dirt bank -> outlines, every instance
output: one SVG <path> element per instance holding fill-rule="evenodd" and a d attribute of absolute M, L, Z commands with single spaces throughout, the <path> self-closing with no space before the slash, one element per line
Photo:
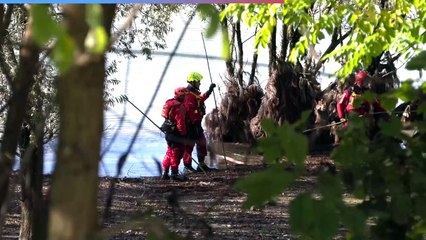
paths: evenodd
<path fill-rule="evenodd" d="M 145 227 L 156 220 L 140 221 L 146 216 L 150 216 L 161 221 L 173 232 L 182 237 L 190 239 L 291 239 L 288 222 L 288 204 L 297 194 L 314 188 L 316 172 L 321 170 L 321 162 L 329 159 L 326 155 L 309 156 L 307 160 L 310 171 L 273 202 L 262 209 L 254 209 L 246 211 L 240 209 L 245 198 L 245 194 L 233 190 L 232 185 L 238 178 L 264 168 L 262 163 L 261 156 L 249 150 L 245 145 L 237 145 L 225 146 L 227 165 L 222 159 L 224 154 L 218 150 L 216 157 L 219 161 L 221 170 L 207 173 L 192 173 L 187 176 L 191 179 L 186 182 L 178 182 L 161 180 L 157 177 L 137 178 L 126 178 L 116 180 L 116 189 L 111 210 L 111 214 L 103 223 L 104 230 L 109 234 L 107 239 L 145 239 L 146 235 Z M 15 199 L 11 205 L 11 211 L 7 218 L 3 239 L 17 239 L 19 231 L 19 202 Z M 100 178 L 99 212 L 103 213 L 108 191 L 110 178 Z M 161 224 L 155 224 L 156 228 Z M 17 187 L 16 192 L 20 192 Z M 148 210 L 149 214 L 145 214 Z"/>

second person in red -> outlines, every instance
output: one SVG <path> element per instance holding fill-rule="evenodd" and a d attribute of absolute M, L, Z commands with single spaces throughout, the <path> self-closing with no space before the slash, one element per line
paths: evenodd
<path fill-rule="evenodd" d="M 185 176 L 179 174 L 178 167 L 180 163 L 180 159 L 183 157 L 184 151 L 184 138 L 187 134 L 187 130 L 185 116 L 186 118 L 186 113 L 185 109 L 183 105 L 183 101 L 187 91 L 186 88 L 181 87 L 174 90 L 174 98 L 167 100 L 163 106 L 162 115 L 165 119 L 161 129 L 165 134 L 165 138 L 167 142 L 167 150 L 162 163 L 163 171 L 161 179 L 167 180 L 171 178 L 172 180 L 181 181 L 188 180 Z M 169 170 L 171 167 L 171 174 L 169 177 Z"/>
<path fill-rule="evenodd" d="M 188 133 L 188 138 L 194 141 L 193 142 L 185 145 L 185 151 L 183 159 L 184 163 L 186 169 L 193 172 L 198 171 L 207 171 L 211 170 L 205 163 L 205 157 L 207 154 L 207 149 L 206 140 L 202 126 L 202 121 L 203 117 L 206 113 L 205 101 L 211 94 L 216 86 L 216 85 L 212 83 L 209 88 L 208 91 L 203 94 L 202 95 L 199 89 L 203 77 L 200 73 L 192 72 L 187 78 L 188 85 L 186 89 L 189 90 L 185 96 L 184 105 L 186 112 L 187 125 Z M 191 162 L 192 162 L 192 154 L 195 143 L 197 152 L 198 164 L 197 170 L 193 169 Z"/>

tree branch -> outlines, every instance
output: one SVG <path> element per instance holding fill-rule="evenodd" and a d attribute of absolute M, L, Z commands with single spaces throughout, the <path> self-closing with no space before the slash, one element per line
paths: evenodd
<path fill-rule="evenodd" d="M 338 45 L 344 40 L 352 33 L 352 29 L 351 29 L 347 32 L 339 37 L 340 28 L 339 30 L 336 26 L 333 31 L 333 32 L 330 44 L 326 50 L 322 55 L 320 59 L 320 61 L 317 65 L 315 69 L 315 72 L 316 74 L 323 65 L 326 60 L 323 57 L 328 54 L 335 50 Z"/>

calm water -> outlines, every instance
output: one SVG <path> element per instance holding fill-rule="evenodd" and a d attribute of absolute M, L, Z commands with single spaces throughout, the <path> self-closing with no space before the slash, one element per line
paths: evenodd
<path fill-rule="evenodd" d="M 146 130 L 142 129 L 137 138 L 119 176 L 124 177 L 159 176 L 157 160 L 161 165 L 161 163 L 167 147 L 163 134 L 158 130 L 157 132 L 152 129 Z M 133 137 L 130 133 L 122 133 L 114 140 L 109 149 L 105 154 L 99 167 L 99 176 L 115 176 L 117 173 L 117 164 L 120 157 L 129 147 Z M 55 151 L 56 145 L 52 143 L 45 146 L 45 151 L 44 174 L 51 174 L 53 171 L 55 163 Z M 103 144 L 104 150 L 110 143 L 112 139 L 112 133 L 107 132 L 103 140 Z M 183 164 L 181 164 L 180 169 L 183 170 Z"/>

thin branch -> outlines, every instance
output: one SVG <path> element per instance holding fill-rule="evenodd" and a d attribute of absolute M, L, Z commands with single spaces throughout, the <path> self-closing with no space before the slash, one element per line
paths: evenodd
<path fill-rule="evenodd" d="M 332 38 L 329 46 L 326 50 L 322 55 L 320 59 L 320 61 L 317 65 L 315 69 L 315 73 L 317 73 L 321 68 L 326 60 L 325 58 L 324 60 L 324 56 L 330 53 L 336 49 L 336 47 L 352 33 L 352 29 L 351 29 L 343 35 L 342 34 L 339 38 L 340 27 L 338 30 L 337 27 L 335 27 L 333 33 Z"/>
<path fill-rule="evenodd" d="M 110 42 L 110 46 L 111 46 L 117 41 L 121 34 L 123 34 L 126 29 L 130 28 L 130 27 L 134 20 L 137 16 L 137 14 L 142 7 L 142 4 L 135 4 L 132 9 L 130 13 L 127 17 L 127 18 L 122 25 L 118 30 L 111 38 Z"/>

